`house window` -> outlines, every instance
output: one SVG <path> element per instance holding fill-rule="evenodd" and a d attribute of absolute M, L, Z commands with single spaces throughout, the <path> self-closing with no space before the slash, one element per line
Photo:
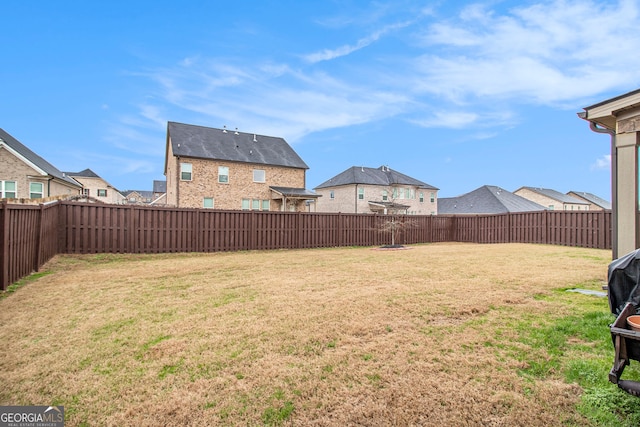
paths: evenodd
<path fill-rule="evenodd" d="M 253 170 L 253 181 L 256 182 L 262 183 L 266 182 L 265 175 L 265 170 Z"/>
<path fill-rule="evenodd" d="M 180 164 L 181 176 L 181 180 L 186 181 L 191 181 L 192 179 L 192 164 L 188 163 L 182 163 Z"/>
<path fill-rule="evenodd" d="M 388 192 L 387 190 L 383 190 L 382 193 L 382 201 L 387 201 L 388 199 Z"/>
<path fill-rule="evenodd" d="M 335 199 L 335 194 L 333 190 L 331 190 L 330 193 L 330 199 Z"/>
<path fill-rule="evenodd" d="M 398 197 L 398 190 L 397 188 L 393 188 L 393 199 L 397 199 Z"/>
<path fill-rule="evenodd" d="M 435 193 L 431 192 L 433 193 L 430 193 L 430 202 L 433 203 L 435 202 Z"/>
<path fill-rule="evenodd" d="M 97 192 L 97 196 L 100 197 L 107 197 L 107 190 L 105 189 L 98 189 Z"/>
<path fill-rule="evenodd" d="M 262 210 L 265 211 L 269 211 L 270 209 L 270 200 L 262 200 Z"/>
<path fill-rule="evenodd" d="M 83 194 L 85 197 L 89 197 L 90 195 L 90 189 L 85 189 L 87 188 L 83 189 Z"/>
<path fill-rule="evenodd" d="M 0 198 L 15 198 L 17 197 L 16 190 L 16 182 L 14 181 L 0 181 Z"/>
<path fill-rule="evenodd" d="M 248 199 L 242 199 L 242 210 L 249 210 L 250 208 L 250 200 Z"/>
<path fill-rule="evenodd" d="M 550 210 L 554 210 L 554 205 L 549 205 L 548 208 Z"/>
<path fill-rule="evenodd" d="M 205 197 L 203 200 L 203 207 L 206 208 L 214 208 L 214 198 L 210 197 Z"/>
<path fill-rule="evenodd" d="M 415 199 L 415 191 L 414 189 L 410 189 L 409 192 L 409 197 L 407 198 L 411 199 Z"/>
<path fill-rule="evenodd" d="M 29 188 L 30 194 L 30 198 L 32 199 L 43 198 L 43 183 L 33 182 L 35 183 L 30 183 L 30 190 Z"/>
<path fill-rule="evenodd" d="M 225 166 L 219 166 L 218 169 L 218 182 L 221 183 L 228 183 L 229 181 L 229 168 Z"/>
<path fill-rule="evenodd" d="M 260 208 L 260 200 L 254 199 L 253 198 L 251 209 L 254 210 L 259 210 Z"/>
<path fill-rule="evenodd" d="M 358 199 L 360 200 L 364 200 L 364 188 L 359 188 L 358 191 Z"/>
<path fill-rule="evenodd" d="M 424 196 L 423 192 L 420 192 L 419 195 L 419 202 L 422 203 L 424 202 Z"/>

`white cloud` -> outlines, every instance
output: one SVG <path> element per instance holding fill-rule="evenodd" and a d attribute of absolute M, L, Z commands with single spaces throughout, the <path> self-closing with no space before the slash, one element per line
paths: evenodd
<path fill-rule="evenodd" d="M 457 129 L 482 128 L 500 126 L 504 127 L 512 125 L 515 119 L 512 114 L 505 112 L 488 112 L 483 109 L 475 112 L 460 110 L 436 110 L 431 112 L 426 118 L 416 119 L 409 119 L 410 122 L 425 128 L 444 128 Z M 477 134 L 479 139 L 486 139 L 490 135 L 494 135 L 494 133 L 483 132 Z"/>
<path fill-rule="evenodd" d="M 253 58 L 250 64 L 243 58 L 193 55 L 171 66 L 146 73 L 144 77 L 156 83 L 158 90 L 139 104 L 137 122 L 130 117 L 122 119 L 123 129 L 115 129 L 115 135 L 133 134 L 137 127 L 156 130 L 165 121 L 187 113 L 191 122 L 220 127 L 224 125 L 251 132 L 282 136 L 293 142 L 311 132 L 365 123 L 397 116 L 419 126 L 470 130 L 469 135 L 485 138 L 502 128 L 518 122 L 518 108 L 523 105 L 549 105 L 575 108 L 576 103 L 616 89 L 628 89 L 640 83 L 640 25 L 638 0 L 622 0 L 618 3 L 568 0 L 552 0 L 503 11 L 479 4 L 468 5 L 455 16 L 428 23 L 436 14 L 426 9 L 407 20 L 394 15 L 394 24 L 381 24 L 391 9 L 381 7 L 367 25 L 378 25 L 378 29 L 353 43 L 346 43 L 334 49 L 325 49 L 297 58 L 286 56 L 288 62 L 273 57 Z M 386 38 L 383 52 L 376 50 L 383 38 L 393 32 L 395 37 Z"/>
<path fill-rule="evenodd" d="M 407 22 L 398 23 L 386 26 L 381 29 L 374 32 L 366 37 L 359 39 L 355 45 L 344 45 L 335 49 L 325 49 L 321 51 L 303 56 L 306 62 L 315 63 L 330 60 L 348 55 L 370 45 L 378 40 L 383 36 L 388 33 L 411 25 L 412 21 L 405 21 Z"/>
<path fill-rule="evenodd" d="M 594 171 L 605 170 L 609 170 L 611 166 L 611 155 L 603 155 L 603 156 L 597 159 L 596 160 L 591 166 L 591 170 Z"/>
<path fill-rule="evenodd" d="M 500 15 L 479 5 L 468 6 L 455 18 L 432 25 L 423 35 L 423 45 L 429 52 L 416 63 L 421 74 L 418 78 L 422 90 L 455 101 L 479 97 L 520 98 L 526 103 L 555 104 L 591 96 L 616 87 L 626 88 L 640 80 L 640 57 L 636 54 L 640 46 L 638 1 L 624 0 L 617 4 L 588 1 L 557 0 L 513 9 L 509 13 Z"/>

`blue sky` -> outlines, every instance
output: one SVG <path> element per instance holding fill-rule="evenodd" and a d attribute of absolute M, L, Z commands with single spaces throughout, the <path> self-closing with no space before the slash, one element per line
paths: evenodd
<path fill-rule="evenodd" d="M 585 107 L 640 87 L 640 0 L 601 1 L 581 0 L 456 2 L 399 0 L 387 1 L 169 1 L 121 1 L 97 2 L 28 0 L 2 3 L 0 41 L 0 127 L 64 172 L 91 169 L 119 189 L 151 190 L 153 180 L 163 179 L 167 120 L 285 138 L 309 166 L 306 188 L 312 188 L 351 166 L 389 167 L 440 188 L 439 197 L 457 196 L 483 185 L 496 185 L 510 191 L 526 186 L 590 192 L 610 200 L 610 137 L 590 132 L 588 124 L 575 115 Z"/>

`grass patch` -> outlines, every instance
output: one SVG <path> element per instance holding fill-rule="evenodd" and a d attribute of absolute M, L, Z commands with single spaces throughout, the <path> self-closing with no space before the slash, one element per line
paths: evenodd
<path fill-rule="evenodd" d="M 32 282 L 36 281 L 41 278 L 51 273 L 50 271 L 44 271 L 40 272 L 37 272 L 25 277 L 18 281 L 8 286 L 6 290 L 0 293 L 0 301 L 6 298 L 19 289 L 23 287 Z"/>
<path fill-rule="evenodd" d="M 168 419 L 175 425 L 370 425 L 388 419 L 399 425 L 545 425 L 598 426 L 639 424 L 639 399 L 625 394 L 606 379 L 614 357 L 608 326 L 613 320 L 606 299 L 564 291 L 573 288 L 599 289 L 606 276 L 609 251 L 536 245 L 477 245 L 450 243 L 413 246 L 410 251 L 374 251 L 369 248 L 351 248 L 203 254 L 152 255 L 116 254 L 55 257 L 47 266 L 47 274 L 27 278 L 29 285 L 0 300 L 0 353 L 0 405 L 24 405 L 36 402 L 56 402 L 69 408 L 67 423 L 72 426 L 89 424 L 135 426 Z M 625 380 L 640 378 L 636 361 L 624 373 Z"/>

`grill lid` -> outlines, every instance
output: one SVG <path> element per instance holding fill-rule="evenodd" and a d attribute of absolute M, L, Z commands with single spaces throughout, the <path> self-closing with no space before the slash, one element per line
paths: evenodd
<path fill-rule="evenodd" d="M 610 309 L 612 313 L 618 315 L 622 310 L 628 301 L 638 308 L 640 304 L 640 248 L 611 262 L 608 268 L 608 296 Z"/>

